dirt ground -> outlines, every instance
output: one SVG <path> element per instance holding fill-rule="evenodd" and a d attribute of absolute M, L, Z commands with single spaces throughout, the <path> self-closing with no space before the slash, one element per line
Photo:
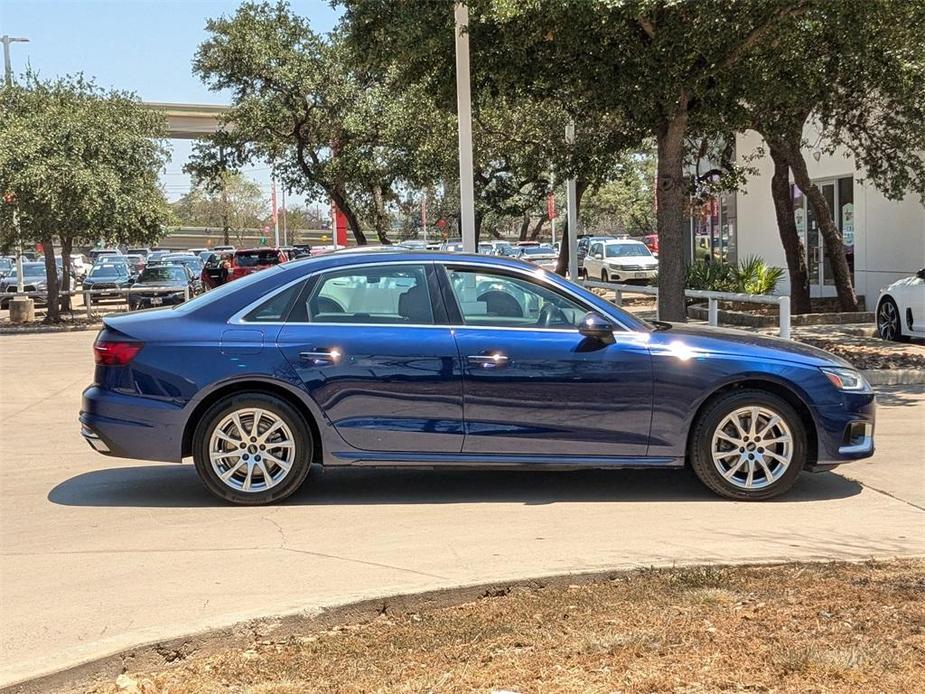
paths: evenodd
<path fill-rule="evenodd" d="M 98 694 L 122 692 L 247 692 L 255 694 L 294 694 L 298 692 L 703 692 L 726 691 L 799 692 L 925 692 L 925 560 L 858 564 L 814 564 L 737 568 L 707 567 L 629 572 L 601 582 L 558 588 L 521 589 L 426 613 L 385 614 L 370 622 L 305 633 L 281 643 L 264 641 L 244 650 L 229 650 L 207 658 L 192 657 L 168 670 L 128 675 L 88 690 Z"/>

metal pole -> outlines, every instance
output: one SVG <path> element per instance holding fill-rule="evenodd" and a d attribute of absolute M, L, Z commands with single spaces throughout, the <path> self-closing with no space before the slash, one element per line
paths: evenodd
<path fill-rule="evenodd" d="M 790 296 L 782 296 L 778 299 L 779 307 L 779 337 L 786 339 L 790 339 L 791 335 Z"/>
<path fill-rule="evenodd" d="M 426 246 L 427 240 L 427 192 L 425 189 L 424 194 L 421 203 L 421 213 L 422 223 L 423 237 L 423 241 Z"/>
<path fill-rule="evenodd" d="M 5 84 L 9 88 L 13 83 L 13 77 L 10 52 L 10 44 L 16 42 L 28 42 L 29 39 L 22 37 L 12 37 L 8 35 L 3 35 L 0 40 L 3 44 Z M 13 225 L 17 238 L 17 249 L 16 268 L 18 281 L 17 282 L 17 294 L 23 294 L 24 290 L 24 283 L 22 261 L 22 240 L 21 240 L 17 214 L 14 209 L 13 216 Z"/>
<path fill-rule="evenodd" d="M 577 246 L 578 219 L 577 212 L 577 197 L 576 180 L 573 176 L 567 180 L 567 215 L 569 254 L 568 274 L 570 280 L 574 282 L 578 281 Z M 573 122 L 566 126 L 566 141 L 568 145 L 574 145 L 575 139 L 575 127 Z"/>
<path fill-rule="evenodd" d="M 472 135 L 470 70 L 468 24 L 468 8 L 466 2 L 456 1 L 454 9 L 455 29 L 456 82 L 458 122 L 459 159 L 461 219 L 463 251 L 473 254 L 476 250 L 474 208 L 474 176 Z"/>
<path fill-rule="evenodd" d="M 281 186 L 282 204 L 282 217 L 283 239 L 283 245 L 288 246 L 287 212 L 286 205 L 286 185 Z"/>
<path fill-rule="evenodd" d="M 22 257 L 22 241 L 18 221 L 18 213 L 14 208 L 13 215 L 13 226 L 17 239 L 17 256 L 16 261 L 17 283 L 17 293 L 21 295 L 24 291 L 24 283 Z"/>
<path fill-rule="evenodd" d="M 274 227 L 274 234 L 275 248 L 280 248 L 279 224 L 278 220 L 277 201 L 276 184 L 275 173 L 271 175 L 272 185 L 272 193 L 271 197 L 272 207 L 272 215 Z"/>

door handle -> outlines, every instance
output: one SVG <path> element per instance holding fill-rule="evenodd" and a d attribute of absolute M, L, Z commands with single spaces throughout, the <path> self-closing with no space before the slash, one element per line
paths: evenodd
<path fill-rule="evenodd" d="M 468 356 L 467 360 L 470 365 L 477 366 L 486 369 L 493 369 L 507 367 L 510 361 L 508 357 L 499 353 L 494 354 L 472 355 Z"/>
<path fill-rule="evenodd" d="M 301 360 L 309 362 L 315 365 L 334 364 L 340 359 L 341 353 L 335 349 L 320 349 L 315 351 L 310 351 L 300 352 L 299 356 Z"/>

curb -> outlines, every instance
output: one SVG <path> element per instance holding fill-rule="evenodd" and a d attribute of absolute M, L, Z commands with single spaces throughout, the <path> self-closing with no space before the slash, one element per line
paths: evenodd
<path fill-rule="evenodd" d="M 910 369 L 881 369 L 863 370 L 862 373 L 869 383 L 873 386 L 916 385 L 921 385 L 925 384 L 925 369 Z"/>
<path fill-rule="evenodd" d="M 282 641 L 319 632 L 347 622 L 371 621 L 385 614 L 405 614 L 436 610 L 486 598 L 502 596 L 516 590 L 534 590 L 592 584 L 615 580 L 652 569 L 674 569 L 699 566 L 764 567 L 803 563 L 811 564 L 838 563 L 847 564 L 915 558 L 919 555 L 905 556 L 886 553 L 881 556 L 872 555 L 865 559 L 841 559 L 823 556 L 794 562 L 783 557 L 718 563 L 700 560 L 685 562 L 672 561 L 638 564 L 595 571 L 548 575 L 542 577 L 492 581 L 415 593 L 375 597 L 344 604 L 304 609 L 299 612 L 250 620 L 189 635 L 149 642 L 85 661 L 73 666 L 25 680 L 0 686 L 0 694 L 50 694 L 114 681 L 117 676 L 128 671 L 143 672 L 182 664 L 185 659 L 195 656 L 206 656 L 226 649 L 250 647 L 259 642 Z"/>

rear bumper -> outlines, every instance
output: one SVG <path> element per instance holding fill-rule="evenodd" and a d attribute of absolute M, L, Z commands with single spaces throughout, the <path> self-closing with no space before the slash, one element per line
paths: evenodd
<path fill-rule="evenodd" d="M 92 448 L 102 454 L 118 457 L 169 462 L 180 462 L 182 458 L 182 439 L 185 421 L 182 408 L 170 402 L 137 396 L 129 396 L 91 386 L 84 391 L 82 407 L 79 417 L 81 425 L 81 434 Z"/>

